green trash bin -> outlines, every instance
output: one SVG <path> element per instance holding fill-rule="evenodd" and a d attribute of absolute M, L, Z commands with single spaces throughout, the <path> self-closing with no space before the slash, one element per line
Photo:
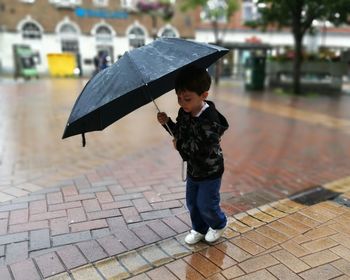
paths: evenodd
<path fill-rule="evenodd" d="M 262 56 L 252 56 L 246 60 L 245 69 L 245 89 L 248 90 L 262 90 L 264 89 L 265 79 L 265 66 L 266 58 Z"/>

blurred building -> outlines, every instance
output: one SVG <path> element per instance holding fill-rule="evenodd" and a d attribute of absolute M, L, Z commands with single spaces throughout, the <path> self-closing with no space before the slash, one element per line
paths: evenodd
<path fill-rule="evenodd" d="M 258 10 L 256 4 L 257 0 L 240 0 L 240 5 L 239 10 L 229 19 L 224 17 L 219 20 L 219 38 L 222 44 L 228 48 L 232 49 L 229 56 L 225 56 L 225 61 L 227 68 L 232 70 L 229 75 L 235 74 L 239 75 L 243 73 L 244 63 L 246 59 L 252 52 L 257 51 L 264 53 L 268 51 L 273 54 L 281 52 L 288 48 L 293 49 L 294 45 L 293 37 L 290 29 L 286 28 L 281 30 L 273 29 L 263 32 L 259 29 L 252 29 L 246 26 L 245 22 L 256 20 L 259 16 Z M 306 34 L 303 43 L 305 50 L 309 52 L 318 52 L 320 48 L 326 48 L 332 50 L 338 55 L 345 53 L 350 49 L 350 26 L 333 27 L 329 22 L 320 22 L 315 20 L 313 23 L 314 35 Z M 198 11 L 196 15 L 196 40 L 207 42 L 215 42 L 213 27 L 210 21 L 204 19 L 206 11 L 203 11 Z M 220 3 L 220 0 L 208 0 L 214 4 Z"/>
<path fill-rule="evenodd" d="M 136 0 L 0 0 L 0 61 L 3 73 L 15 73 L 14 46 L 29 46 L 34 54 L 34 58 L 39 74 L 48 73 L 48 54 L 54 54 L 68 52 L 75 54 L 77 67 L 82 74 L 89 75 L 94 71 L 94 58 L 100 53 L 107 53 L 112 63 L 126 51 L 150 42 L 155 33 L 159 36 L 194 38 L 195 34 L 195 27 L 190 13 L 182 13 L 175 4 L 175 14 L 169 23 L 164 21 L 158 16 L 155 23 L 148 14 L 137 14 L 135 10 Z M 178 0 L 177 3 L 182 3 Z"/>

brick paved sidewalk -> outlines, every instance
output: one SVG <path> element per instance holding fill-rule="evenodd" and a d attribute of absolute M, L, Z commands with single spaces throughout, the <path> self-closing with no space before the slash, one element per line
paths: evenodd
<path fill-rule="evenodd" d="M 184 233 L 112 257 L 97 261 L 89 259 L 89 264 L 83 265 L 88 257 L 97 253 L 88 250 L 82 243 L 77 247 L 71 246 L 48 254 L 0 268 L 1 279 L 39 279 L 43 277 L 50 280 L 80 280 L 125 279 L 129 278 L 134 280 L 151 279 L 252 279 L 350 279 L 350 209 L 333 201 L 322 202 L 312 206 L 306 206 L 287 199 L 283 199 L 255 209 L 229 217 L 229 227 L 225 232 L 225 236 L 214 245 L 210 246 L 203 242 L 193 246 L 189 246 L 184 243 Z M 334 191 L 342 192 L 350 190 L 350 178 L 346 178 L 324 186 Z M 350 204 L 350 191 L 335 200 Z M 114 246 L 118 241 L 109 239 L 106 248 Z M 92 249 L 102 252 L 97 245 Z"/>

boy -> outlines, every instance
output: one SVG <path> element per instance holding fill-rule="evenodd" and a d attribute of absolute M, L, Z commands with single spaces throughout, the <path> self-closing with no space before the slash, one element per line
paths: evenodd
<path fill-rule="evenodd" d="M 220 139 L 224 132 L 229 127 L 226 119 L 217 111 L 213 102 L 206 100 L 211 83 L 211 79 L 206 70 L 191 66 L 185 68 L 179 72 L 175 82 L 175 89 L 180 107 L 177 118 L 177 123 L 175 123 L 163 112 L 157 114 L 157 120 L 165 127 L 166 123 L 174 136 L 173 142 L 175 147 L 180 154 L 183 160 L 187 162 L 186 203 L 189 210 L 193 228 L 185 238 L 186 244 L 195 244 L 204 238 L 208 242 L 214 242 L 220 238 L 224 231 L 227 223 L 226 215 L 221 211 L 219 204 L 220 200 L 220 196 L 219 192 L 221 183 L 221 178 L 224 171 L 224 163 L 222 151 L 220 145 Z"/>

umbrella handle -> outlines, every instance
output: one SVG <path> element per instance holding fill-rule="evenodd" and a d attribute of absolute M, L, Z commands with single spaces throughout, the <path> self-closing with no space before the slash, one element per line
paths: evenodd
<path fill-rule="evenodd" d="M 167 128 L 172 137 L 175 138 L 174 135 L 170 129 L 167 123 L 165 123 L 165 125 Z M 152 97 L 152 101 L 156 107 L 159 113 L 161 112 L 158 106 Z"/>

